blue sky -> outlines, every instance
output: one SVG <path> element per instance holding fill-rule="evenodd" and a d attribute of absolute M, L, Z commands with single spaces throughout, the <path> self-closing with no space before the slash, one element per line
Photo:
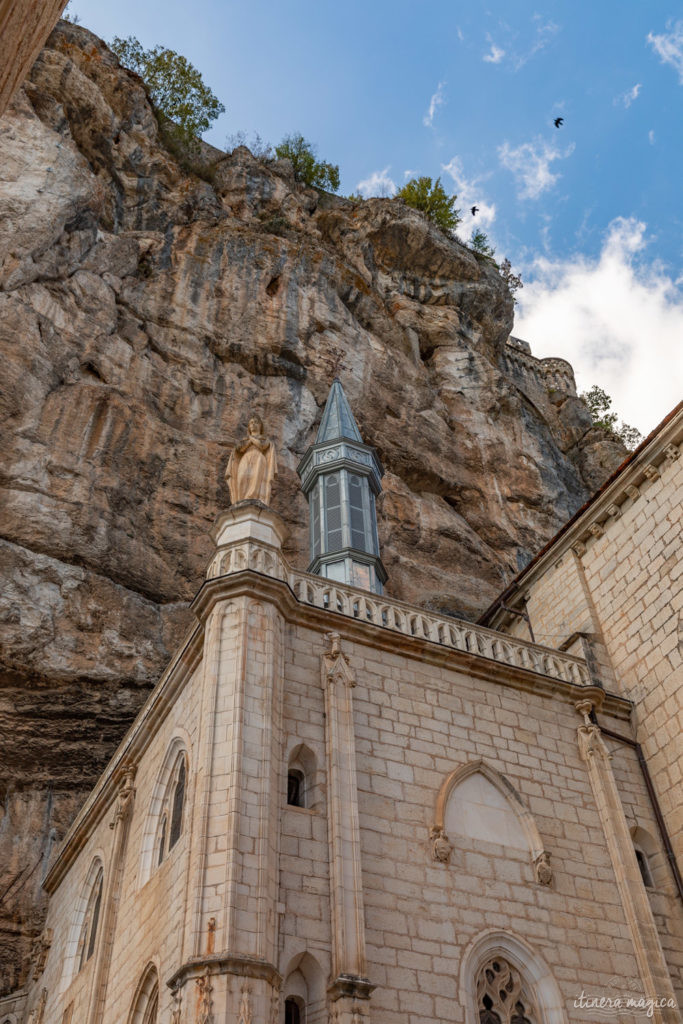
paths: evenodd
<path fill-rule="evenodd" d="M 332 4 L 290 0 L 251 0 L 249 4 L 206 0 L 157 4 L 127 1 L 73 0 L 68 10 L 105 39 L 133 34 L 147 47 L 160 43 L 184 53 L 228 108 L 206 138 L 222 149 L 231 134 L 241 130 L 275 144 L 287 133 L 300 131 L 317 145 L 320 156 L 341 166 L 341 192 L 389 193 L 412 173 L 441 177 L 446 188 L 458 193 L 460 207 L 480 206 L 476 224 L 488 232 L 500 257 L 508 256 L 523 276 L 515 329 L 538 355 L 562 355 L 574 363 L 580 388 L 597 382 L 613 395 L 615 407 L 625 420 L 648 432 L 683 395 L 682 151 L 683 21 L 673 0 L 525 3 L 406 2 L 402 0 Z M 468 237 L 473 221 L 468 213 L 460 232 Z M 556 115 L 566 120 L 559 131 L 551 123 Z"/>

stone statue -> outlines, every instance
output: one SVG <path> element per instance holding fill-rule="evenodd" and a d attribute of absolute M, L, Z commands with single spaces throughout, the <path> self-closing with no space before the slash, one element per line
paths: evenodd
<path fill-rule="evenodd" d="M 269 505 L 273 479 L 277 472 L 274 445 L 264 436 L 262 419 L 254 414 L 248 422 L 248 436 L 233 449 L 226 469 L 226 478 L 230 491 L 232 504 L 246 500 L 257 500 Z"/>
<path fill-rule="evenodd" d="M 448 863 L 453 848 L 443 828 L 439 826 L 435 825 L 430 828 L 430 837 L 432 845 L 432 855 L 434 860 L 443 863 Z"/>
<path fill-rule="evenodd" d="M 544 850 L 537 857 L 534 862 L 535 868 L 536 880 L 539 884 L 549 886 L 552 882 L 552 869 L 550 865 L 550 854 Z"/>

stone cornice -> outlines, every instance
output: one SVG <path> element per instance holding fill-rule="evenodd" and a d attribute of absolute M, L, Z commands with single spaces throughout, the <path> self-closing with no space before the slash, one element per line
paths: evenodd
<path fill-rule="evenodd" d="M 218 953 L 192 958 L 182 965 L 171 977 L 166 984 L 174 991 L 183 986 L 187 981 L 207 975 L 217 975 L 228 974 L 256 979 L 263 979 L 279 988 L 282 982 L 282 976 L 274 965 L 258 958 L 227 953 Z"/>
<path fill-rule="evenodd" d="M 614 474 L 539 553 L 526 568 L 522 570 L 481 617 L 479 622 L 493 628 L 505 619 L 506 613 L 501 604 L 514 605 L 526 590 L 536 582 L 571 549 L 580 559 L 586 554 L 591 543 L 608 533 L 613 522 L 621 516 L 623 509 L 631 507 L 641 496 L 641 486 L 644 493 L 658 481 L 669 464 L 680 458 L 680 448 L 683 443 L 683 403 L 681 403 L 623 464 Z"/>

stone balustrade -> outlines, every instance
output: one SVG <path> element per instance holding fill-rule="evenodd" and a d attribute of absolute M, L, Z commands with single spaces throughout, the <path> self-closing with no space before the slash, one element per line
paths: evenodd
<path fill-rule="evenodd" d="M 252 537 L 221 547 L 210 564 L 207 575 L 209 579 L 249 570 L 286 582 L 299 602 L 330 611 L 404 635 L 429 641 L 449 648 L 576 685 L 591 685 L 585 662 L 581 658 L 518 639 L 459 619 L 437 615 L 414 606 L 331 581 L 325 578 L 291 569 L 275 545 L 261 543 Z"/>

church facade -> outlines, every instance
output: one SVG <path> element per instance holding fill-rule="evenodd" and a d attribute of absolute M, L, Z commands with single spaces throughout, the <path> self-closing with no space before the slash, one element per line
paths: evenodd
<path fill-rule="evenodd" d="M 290 566 L 283 557 L 284 525 L 267 504 L 274 467 L 259 423 L 231 462 L 232 505 L 214 527 L 215 551 L 193 605 L 196 621 L 71 828 L 45 880 L 51 904 L 26 993 L 0 1002 L 0 1022 L 42 1024 L 424 1024 L 555 1024 L 601 1020 L 679 1022 L 683 990 L 683 919 L 675 846 L 680 857 L 680 656 L 656 632 L 660 604 L 681 613 L 675 540 L 679 539 L 682 409 L 678 409 L 487 613 L 487 624 L 471 624 L 387 598 L 373 514 L 383 469 L 361 437 L 339 383 L 335 383 L 315 442 L 299 468 L 311 509 L 311 572 Z M 659 573 L 644 594 L 630 583 L 641 563 Z M 640 659 L 630 641 L 635 627 L 655 638 Z M 637 615 L 637 604 L 658 606 L 650 619 Z M 630 542 L 625 573 L 615 562 Z"/>

